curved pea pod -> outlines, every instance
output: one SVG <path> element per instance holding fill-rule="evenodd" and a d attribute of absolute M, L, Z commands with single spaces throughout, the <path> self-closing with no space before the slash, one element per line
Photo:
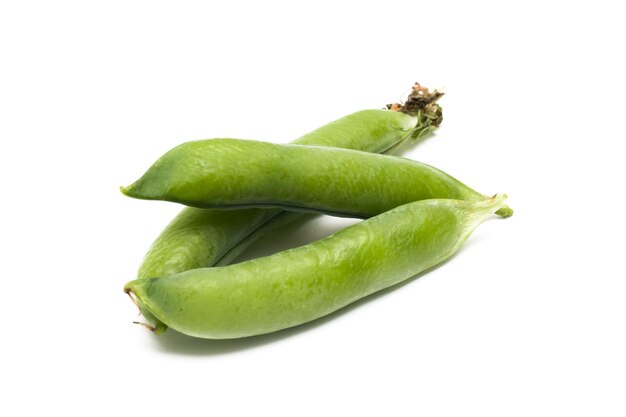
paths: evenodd
<path fill-rule="evenodd" d="M 191 336 L 214 339 L 239 338 L 272 332 L 311 321 L 326 315 L 368 295 L 394 285 L 436 265 L 454 254 L 479 224 L 502 206 L 505 196 L 500 196 L 479 202 L 437 199 L 409 203 L 344 229 L 326 238 L 301 247 L 230 266 L 197 269 L 166 277 L 134 280 L 123 288 L 159 320 L 175 330 Z"/>
<path fill-rule="evenodd" d="M 167 152 L 136 182 L 121 190 L 128 196 L 142 199 L 172 201 L 195 207 L 223 209 L 262 208 L 279 208 L 294 211 L 326 213 L 339 216 L 367 218 L 413 201 L 437 198 L 479 201 L 487 198 L 439 169 L 419 162 L 403 158 L 344 149 L 296 145 L 280 145 L 264 142 L 235 139 L 212 139 L 185 143 Z M 500 214 L 507 216 L 511 212 L 506 207 Z"/>

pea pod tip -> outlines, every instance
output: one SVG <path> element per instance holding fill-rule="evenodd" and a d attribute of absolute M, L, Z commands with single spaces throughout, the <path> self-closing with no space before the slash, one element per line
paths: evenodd
<path fill-rule="evenodd" d="M 514 210 L 510 207 L 508 205 L 504 205 L 504 206 L 497 210 L 496 213 L 498 215 L 503 218 L 507 218 L 512 216 L 514 212 Z"/>
<path fill-rule="evenodd" d="M 120 186 L 120 189 L 121 193 L 128 197 L 141 199 L 144 198 L 143 191 L 140 187 L 138 187 L 137 183 L 134 183 L 127 186 Z"/>
<path fill-rule="evenodd" d="M 159 335 L 163 333 L 167 330 L 168 326 L 157 318 L 153 316 L 150 310 L 143 303 L 138 293 L 151 281 L 148 280 L 141 279 L 128 282 L 124 287 L 123 291 L 125 292 L 139 311 L 139 315 L 143 315 L 146 320 L 151 323 L 140 322 L 138 321 L 133 321 L 133 324 L 137 324 L 149 330 L 154 334 Z"/>
<path fill-rule="evenodd" d="M 132 290 L 128 285 L 124 287 L 124 292 L 126 293 L 133 303 L 138 309 L 139 310 L 139 314 L 141 314 L 141 309 L 134 297 L 132 295 Z"/>
<path fill-rule="evenodd" d="M 507 218 L 513 216 L 514 210 L 507 205 L 504 204 L 504 201 L 508 199 L 508 195 L 504 193 L 497 193 L 490 197 L 486 202 L 488 204 L 492 203 L 496 203 L 500 205 L 495 212 L 495 214 L 503 218 Z"/>

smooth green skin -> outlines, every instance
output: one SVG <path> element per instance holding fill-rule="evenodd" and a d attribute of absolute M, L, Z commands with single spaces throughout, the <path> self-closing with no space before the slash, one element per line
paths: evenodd
<path fill-rule="evenodd" d="M 452 200 L 428 200 L 409 203 L 342 230 L 326 238 L 304 246 L 261 258 L 225 267 L 201 268 L 162 278 L 141 279 L 129 282 L 125 287 L 153 315 L 168 326 L 190 336 L 213 339 L 238 338 L 267 333 L 298 325 L 322 317 L 368 295 L 401 282 L 441 262 L 451 256 L 482 221 L 503 205 L 505 195 L 485 201 L 475 202 Z"/>
<path fill-rule="evenodd" d="M 234 211 L 223 211 L 187 207 L 167 226 L 155 241 L 146 255 L 139 269 L 138 278 L 158 277 L 170 275 L 191 269 L 229 263 L 258 238 L 266 233 L 303 215 L 302 213 L 285 212 L 275 209 L 246 209 Z M 428 116 L 422 115 L 416 117 L 393 111 L 383 110 L 364 110 L 345 116 L 293 141 L 297 144 L 328 146 L 353 149 L 378 153 L 387 152 L 410 137 L 421 137 L 435 129 L 429 122 Z"/>
<path fill-rule="evenodd" d="M 436 198 L 447 198 L 474 201 L 479 201 L 487 198 L 442 171 L 420 162 L 392 156 L 372 154 L 353 150 L 296 145 L 282 145 L 241 139 L 212 139 L 185 143 L 167 152 L 136 182 L 122 190 L 127 196 L 144 199 L 172 201 L 195 207 L 228 209 L 241 208 L 279 208 L 295 211 L 328 213 L 339 216 L 367 218 L 412 201 Z"/>

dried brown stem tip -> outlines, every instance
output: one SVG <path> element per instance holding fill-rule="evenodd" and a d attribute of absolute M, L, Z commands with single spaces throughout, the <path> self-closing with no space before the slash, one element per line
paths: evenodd
<path fill-rule="evenodd" d="M 431 93 L 428 88 L 422 86 L 416 82 L 403 107 L 403 111 L 412 114 L 425 109 L 435 103 L 444 93 L 435 90 Z"/>
<path fill-rule="evenodd" d="M 418 82 L 416 82 L 413 87 L 413 93 L 428 93 L 428 88 L 426 87 L 421 86 Z"/>
<path fill-rule="evenodd" d="M 436 90 L 430 92 L 428 88 L 417 82 L 413 86 L 411 92 L 408 96 L 406 101 L 403 104 L 397 103 L 387 105 L 387 108 L 393 111 L 400 111 L 408 114 L 415 115 L 422 111 L 434 114 L 438 113 L 438 108 L 435 102 L 445 94 L 443 92 Z"/>
<path fill-rule="evenodd" d="M 138 309 L 139 312 L 138 315 L 141 315 L 141 309 L 139 305 L 135 299 L 131 294 L 131 290 L 129 289 L 125 289 L 124 291 L 129 297 L 133 303 Z"/>
<path fill-rule="evenodd" d="M 146 323 L 134 321 L 133 323 L 136 324 L 140 325 L 144 327 L 153 332 L 156 332 L 157 328 Z"/>

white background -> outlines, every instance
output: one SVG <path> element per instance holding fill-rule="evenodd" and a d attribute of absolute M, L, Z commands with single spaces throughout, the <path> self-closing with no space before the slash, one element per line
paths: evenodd
<path fill-rule="evenodd" d="M 436 2 L 344 2 L 168 2 L 153 1 L 6 1 L 0 7 L 0 83 L 1 273 L 0 415 L 231 415 L 617 416 L 626 416 L 626 276 L 624 268 L 624 123 L 625 107 L 624 21 L 615 1 Z M 506 191 L 516 212 L 510 220 L 487 220 L 450 262 L 413 281 L 312 324 L 266 336 L 236 341 L 198 341 L 170 331 L 159 338 L 131 322 L 138 317 L 121 286 L 133 277 L 148 246 L 180 207 L 173 204 L 127 199 L 117 189 L 136 179 L 159 155 L 183 141 L 222 136 L 285 142 L 343 115 L 400 100 L 415 80 L 432 87 L 446 86 L 445 121 L 437 134 L 411 149 L 408 156 L 438 166 L 486 194 Z M 308 242 L 351 222 L 327 219 L 260 242 L 248 257 Z"/>

